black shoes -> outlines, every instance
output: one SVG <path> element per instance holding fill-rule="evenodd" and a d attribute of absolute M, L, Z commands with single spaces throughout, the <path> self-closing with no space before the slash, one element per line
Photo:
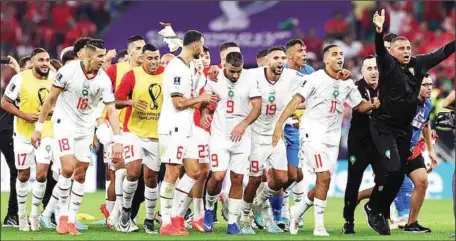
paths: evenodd
<path fill-rule="evenodd" d="M 421 226 L 417 221 L 409 225 L 405 225 L 404 230 L 404 232 L 419 233 L 431 233 L 431 230 L 432 229 Z"/>
<path fill-rule="evenodd" d="M 385 218 L 382 213 L 375 213 L 368 205 L 368 203 L 366 203 L 363 209 L 367 217 L 368 221 L 368 225 L 375 231 L 381 235 L 389 235 L 391 234 L 389 226 Z"/>
<path fill-rule="evenodd" d="M 146 219 L 145 218 L 143 227 L 146 233 L 152 234 L 156 234 L 157 232 L 154 228 L 154 221 L 152 220 Z"/>
<path fill-rule="evenodd" d="M 352 222 L 346 222 L 343 227 L 343 231 L 342 229 L 343 234 L 355 234 L 354 227 L 354 223 Z"/>
<path fill-rule="evenodd" d="M 18 221 L 18 217 L 17 214 L 9 214 L 5 217 L 2 227 L 19 227 Z"/>

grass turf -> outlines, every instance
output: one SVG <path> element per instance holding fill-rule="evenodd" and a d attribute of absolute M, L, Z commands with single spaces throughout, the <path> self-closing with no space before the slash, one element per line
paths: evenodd
<path fill-rule="evenodd" d="M 413 234 L 405 233 L 399 230 L 393 230 L 391 236 L 380 236 L 368 227 L 360 204 L 355 215 L 355 223 L 356 235 L 345 235 L 340 232 L 344 222 L 342 215 L 343 205 L 343 199 L 339 198 L 329 198 L 325 216 L 325 225 L 331 237 L 312 237 L 313 225 L 313 209 L 311 209 L 304 215 L 304 227 L 296 236 L 292 236 L 288 233 L 276 234 L 269 234 L 257 229 L 257 235 L 251 235 L 229 236 L 225 234 L 226 230 L 226 224 L 220 216 L 218 219 L 221 223 L 215 225 L 215 231 L 212 233 L 200 233 L 192 231 L 189 236 L 179 237 L 171 237 L 147 234 L 142 231 L 135 233 L 130 233 L 126 234 L 107 229 L 104 225 L 91 225 L 91 221 L 83 221 L 89 225 L 89 229 L 81 231 L 81 235 L 75 237 L 67 235 L 63 236 L 56 234 L 55 230 L 42 230 L 39 232 L 19 232 L 17 228 L 1 228 L 1 240 L 151 240 L 261 240 L 362 240 L 455 240 L 448 236 L 455 231 L 455 224 L 454 220 L 451 200 L 426 200 L 421 210 L 419 218 L 421 224 L 432 229 L 432 233 L 428 234 Z M 97 220 L 103 217 L 99 209 L 100 204 L 104 203 L 104 192 L 100 191 L 95 193 L 86 194 L 83 201 L 80 212 L 89 214 L 95 216 Z M 1 222 L 6 214 L 9 193 L 1 193 Z M 142 228 L 144 213 L 144 207 L 142 206 L 138 219 L 139 227 Z M 27 205 L 29 211 L 31 199 L 29 194 Z"/>

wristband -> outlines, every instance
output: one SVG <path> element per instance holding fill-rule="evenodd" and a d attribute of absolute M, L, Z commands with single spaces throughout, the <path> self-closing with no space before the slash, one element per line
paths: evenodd
<path fill-rule="evenodd" d="M 35 131 L 41 132 L 43 128 L 43 123 L 37 122 L 35 125 Z"/>

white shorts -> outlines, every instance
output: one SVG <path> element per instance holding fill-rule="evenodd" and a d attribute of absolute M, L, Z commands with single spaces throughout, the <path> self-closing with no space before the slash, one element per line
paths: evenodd
<path fill-rule="evenodd" d="M 194 126 L 193 131 L 193 136 L 189 138 L 188 143 L 189 148 L 194 150 L 195 149 L 199 150 L 198 151 L 198 155 L 199 163 L 204 164 L 209 163 L 209 157 L 208 159 L 209 153 L 208 146 L 210 135 L 208 132 L 203 129 L 199 127 Z"/>
<path fill-rule="evenodd" d="M 54 127 L 54 140 L 56 148 L 55 148 L 59 158 L 63 156 L 74 155 L 77 160 L 81 162 L 88 163 L 92 164 L 92 152 L 91 148 L 93 143 L 93 134 L 89 134 L 84 136 L 76 137 L 73 136 L 72 133 L 68 133 L 68 131 L 58 130 Z"/>
<path fill-rule="evenodd" d="M 142 163 L 146 165 L 150 169 L 157 172 L 160 170 L 159 145 L 159 141 L 148 138 L 142 138 L 130 132 L 124 132 L 122 135 L 122 142 L 124 150 L 123 156 L 125 164 L 138 160 L 142 160 Z"/>
<path fill-rule="evenodd" d="M 241 141 L 237 142 L 233 142 L 230 140 L 223 137 L 212 135 L 209 142 L 209 149 L 211 164 L 211 169 L 213 172 L 230 170 L 235 173 L 244 175 L 248 174 L 249 164 L 249 158 L 251 151 L 251 133 L 242 137 Z"/>
<path fill-rule="evenodd" d="M 317 173 L 327 171 L 333 172 L 336 166 L 339 150 L 339 145 L 330 145 L 322 142 L 312 141 L 301 141 L 301 147 L 299 155 L 300 162 L 303 162 L 303 166 L 307 167 L 308 171 L 312 173 Z"/>
<path fill-rule="evenodd" d="M 265 168 L 269 169 L 271 168 L 282 171 L 288 171 L 288 164 L 286 152 L 286 147 L 284 141 L 280 140 L 276 146 L 272 148 L 272 144 L 260 144 L 266 142 L 256 142 L 257 137 L 252 138 L 252 147 L 250 159 L 250 171 L 249 176 L 258 177 L 262 176 Z M 272 137 L 268 136 L 268 140 L 272 143 Z"/>
<path fill-rule="evenodd" d="M 104 146 L 103 147 L 103 162 L 109 166 L 109 169 L 114 171 L 115 169 L 112 163 L 112 154 L 113 142 L 102 145 Z"/>
<path fill-rule="evenodd" d="M 104 155 L 103 162 L 106 163 L 111 163 L 111 157 L 112 145 L 109 145 L 112 143 L 113 137 L 113 132 L 111 128 L 108 124 L 104 123 L 99 125 L 95 133 L 99 142 L 104 145 L 103 146 Z"/>
<path fill-rule="evenodd" d="M 172 164 L 176 164 L 183 165 L 183 159 L 199 159 L 198 150 L 197 146 L 193 145 L 190 145 L 190 140 L 194 137 L 185 137 L 178 133 L 173 133 L 169 134 L 159 134 L 159 140 L 160 158 L 162 163 Z"/>
<path fill-rule="evenodd" d="M 15 163 L 16 169 L 20 170 L 24 170 L 29 168 L 37 163 L 44 164 L 50 164 L 54 160 L 53 149 L 54 151 L 53 144 L 53 139 L 50 137 L 45 137 L 41 139 L 41 143 L 37 149 L 32 145 L 30 141 L 26 141 L 19 138 L 14 138 L 14 143 Z"/>

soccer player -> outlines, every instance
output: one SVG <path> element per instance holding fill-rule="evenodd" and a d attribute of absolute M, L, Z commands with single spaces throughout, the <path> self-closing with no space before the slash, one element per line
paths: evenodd
<path fill-rule="evenodd" d="M 315 228 L 313 232 L 314 236 L 329 236 L 324 226 L 324 215 L 326 207 L 326 199 L 332 173 L 336 165 L 341 134 L 341 126 L 343 118 L 344 103 L 346 103 L 357 111 L 367 112 L 377 107 L 378 101 L 374 104 L 364 101 L 352 80 L 340 81 L 338 76 L 343 66 L 344 60 L 343 53 L 340 47 L 336 45 L 329 45 L 323 49 L 323 60 L 325 68 L 305 77 L 305 81 L 298 93 L 285 108 L 276 125 L 273 137 L 273 146 L 277 145 L 282 136 L 284 123 L 296 109 L 300 103 L 305 102 L 306 106 L 306 113 L 301 120 L 300 125 L 301 147 L 300 151 L 304 162 L 307 168 L 316 174 L 317 178 L 315 187 L 308 192 L 303 201 L 297 203 L 290 209 L 290 233 L 294 235 L 298 233 L 298 219 L 310 206 L 314 205 Z"/>
<path fill-rule="evenodd" d="M 74 54 L 77 58 L 81 60 L 85 58 L 85 56 L 86 50 L 85 52 L 85 47 L 88 41 L 92 39 L 89 37 L 82 37 L 80 38 L 74 42 L 73 46 L 73 50 Z"/>
<path fill-rule="evenodd" d="M 204 46 L 203 49 L 203 54 L 201 60 L 202 58 L 203 66 L 205 67 L 210 66 L 211 62 L 211 58 L 210 49 L 208 47 Z"/>
<path fill-rule="evenodd" d="M 86 171 L 91 161 L 91 152 L 90 148 L 92 144 L 96 119 L 94 112 L 102 97 L 108 111 L 109 121 L 114 133 L 113 156 L 113 162 L 119 161 L 122 155 L 122 147 L 119 142 L 120 136 L 120 130 L 111 84 L 109 78 L 101 68 L 106 51 L 103 40 L 90 39 L 85 46 L 85 59 L 81 61 L 74 61 L 61 68 L 57 74 L 49 94 L 44 103 L 32 137 L 32 144 L 40 147 L 44 121 L 55 104 L 55 108 L 52 119 L 54 126 L 54 141 L 61 163 L 61 171 L 58 182 L 60 214 L 59 221 L 56 231 L 60 234 L 67 234 L 78 235 L 79 233 L 75 226 L 76 216 L 82 201 Z M 71 177 L 74 181 L 71 186 Z M 68 202 L 70 197 L 72 203 Z"/>
<path fill-rule="evenodd" d="M 14 135 L 14 142 L 15 164 L 18 173 L 16 183 L 16 187 L 18 207 L 19 231 L 38 231 L 40 227 L 38 218 L 39 210 L 46 188 L 47 175 L 49 166 L 53 158 L 53 140 L 52 123 L 47 116 L 43 128 L 43 137 L 42 144 L 39 148 L 35 149 L 31 142 L 32 134 L 35 128 L 35 124 L 38 119 L 38 114 L 51 87 L 54 73 L 50 71 L 50 57 L 46 50 L 39 48 L 35 48 L 31 54 L 31 61 L 34 67 L 30 70 L 26 70 L 15 75 L 10 81 L 2 98 L 1 105 L 4 110 L 15 116 Z M 32 188 L 32 206 L 30 216 L 30 227 L 26 214 L 26 200 L 29 187 L 30 167 L 35 164 L 36 159 L 36 173 L 35 182 Z"/>
<path fill-rule="evenodd" d="M 128 62 L 130 59 L 130 57 L 127 49 L 122 49 L 124 50 L 119 51 L 119 53 L 117 53 L 117 61 L 118 63 L 123 62 Z"/>
<path fill-rule="evenodd" d="M 273 132 L 273 128 L 281 113 L 292 96 L 302 84 L 303 80 L 303 74 L 291 69 L 285 68 L 287 57 L 285 48 L 281 46 L 275 46 L 268 50 L 268 59 L 267 66 L 248 71 L 258 82 L 262 98 L 261 116 L 252 124 L 252 149 L 250 159 L 250 171 L 248 184 L 244 191 L 244 201 L 242 207 L 242 233 L 256 234 L 251 227 L 251 222 L 249 216 L 252 206 L 255 216 L 262 211 L 263 220 L 262 225 L 267 228 L 267 231 L 272 233 L 283 232 L 275 223 L 269 213 L 268 207 L 270 203 L 265 201 L 282 189 L 288 182 L 288 166 L 285 143 L 281 140 L 279 144 L 275 147 L 271 147 L 271 140 Z M 254 198 L 258 188 L 262 180 L 263 172 L 266 166 L 270 168 L 269 170 L 270 176 L 269 180 L 264 186 L 263 190 Z M 280 204 L 278 208 L 280 210 L 283 206 Z"/>
<path fill-rule="evenodd" d="M 369 129 L 370 118 L 368 113 L 353 112 L 348 138 L 348 154 L 349 158 L 348 167 L 348 174 L 344 200 L 344 208 L 343 215 L 346 222 L 343 227 L 343 234 L 354 234 L 354 213 L 358 202 L 357 198 L 363 175 L 365 170 L 369 164 L 375 168 L 378 161 L 374 144 Z M 363 78 L 356 82 L 359 93 L 365 100 L 370 101 L 377 97 L 377 91 L 379 75 L 375 56 L 369 55 L 362 62 L 361 72 L 363 76 Z"/>
<path fill-rule="evenodd" d="M 175 56 L 173 54 L 169 53 L 168 53 L 166 54 L 165 54 L 161 57 L 160 64 L 161 65 L 166 68 L 166 67 L 169 63 Z"/>
<path fill-rule="evenodd" d="M 256 62 L 258 67 L 262 67 L 266 66 L 267 62 L 268 49 L 263 49 L 259 51 L 258 50 L 256 57 Z"/>
<path fill-rule="evenodd" d="M 182 51 L 180 55 L 171 60 L 164 72 L 163 87 L 163 101 L 162 110 L 159 121 L 159 140 L 161 161 L 166 164 L 166 171 L 164 180 L 161 185 L 160 192 L 162 223 L 160 230 L 160 235 L 188 235 L 188 231 L 184 228 L 184 217 L 177 215 L 180 207 L 190 192 L 200 175 L 198 155 L 198 150 L 190 147 L 188 141 L 192 134 L 193 107 L 205 101 L 208 102 L 217 100 L 216 96 L 203 93 L 197 97 L 194 97 L 195 86 L 192 80 L 192 70 L 190 64 L 194 59 L 198 59 L 203 51 L 204 41 L 203 35 L 199 32 L 194 30 L 189 30 L 184 37 Z M 176 180 L 179 178 L 180 169 L 183 165 L 186 172 L 175 187 Z"/>
<path fill-rule="evenodd" d="M 143 164 L 145 189 L 144 192 L 146 212 L 146 216 L 144 222 L 144 230 L 148 233 L 155 233 L 153 219 L 154 211 L 158 195 L 157 178 L 160 165 L 158 139 L 158 121 L 159 120 L 163 97 L 162 92 L 162 84 L 164 67 L 159 65 L 160 59 L 160 52 L 153 44 L 147 44 L 143 46 L 142 55 L 142 65 L 134 68 L 125 74 L 115 93 L 117 108 L 123 108 L 127 107 L 126 115 L 123 123 L 123 133 L 122 137 L 124 146 L 124 160 L 127 172 L 126 178 L 123 183 L 123 206 L 121 218 L 119 224 L 120 231 L 127 232 L 138 229 L 130 218 L 132 199 L 137 187 L 141 169 Z"/>
<path fill-rule="evenodd" d="M 117 164 L 116 167 L 108 168 L 108 160 L 105 159 L 105 168 L 108 172 L 106 183 L 107 191 L 106 205 L 100 207 L 103 213 L 108 220 L 107 224 L 110 226 L 114 225 L 116 223 L 122 207 L 123 198 L 115 198 L 117 197 L 121 197 L 123 192 L 122 189 L 123 178 L 126 174 L 126 170 L 122 164 Z M 133 35 L 127 39 L 127 50 L 129 58 L 129 62 L 120 62 L 114 65 L 111 65 L 106 71 L 112 82 L 112 89 L 115 91 L 121 82 L 124 75 L 133 68 L 141 66 L 142 60 L 142 50 L 145 44 L 146 44 L 143 37 L 139 35 Z M 132 218 L 136 217 L 140 205 L 144 200 L 143 192 L 134 195 L 134 200 L 131 214 Z M 121 125 L 125 119 L 126 109 L 119 111 L 119 120 Z M 144 186 L 143 178 L 139 178 L 138 190 L 142 190 Z M 112 146 L 109 144 L 103 147 L 105 149 L 112 149 Z M 106 111 L 104 111 L 103 116 L 106 116 Z M 111 203 L 115 201 L 114 207 Z M 111 218 L 111 212 L 114 212 Z"/>
<path fill-rule="evenodd" d="M 209 81 L 205 89 L 206 92 L 219 95 L 220 99 L 216 107 L 213 122 L 211 128 L 211 136 L 209 144 L 210 154 L 210 158 L 212 166 L 212 175 L 207 184 L 206 203 L 206 210 L 203 224 L 206 232 L 210 232 L 213 230 L 214 218 L 214 205 L 217 201 L 221 191 L 223 181 L 228 170 L 230 171 L 231 184 L 229 196 L 229 212 L 227 234 L 242 234 L 237 224 L 241 209 L 242 203 L 243 177 L 248 167 L 248 160 L 251 150 L 251 130 L 250 125 L 259 117 L 261 110 L 261 94 L 258 88 L 258 82 L 248 73 L 243 72 L 243 58 L 241 54 L 237 52 L 231 52 L 226 57 L 224 68 L 220 71 L 217 81 Z"/>

